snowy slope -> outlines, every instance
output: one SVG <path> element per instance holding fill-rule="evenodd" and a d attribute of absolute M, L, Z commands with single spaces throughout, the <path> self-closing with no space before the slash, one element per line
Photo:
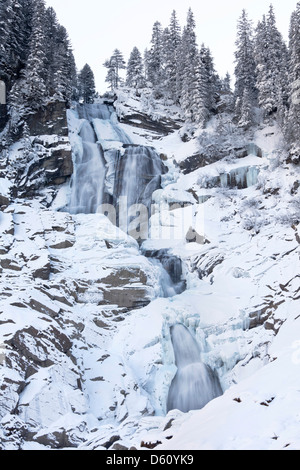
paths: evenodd
<path fill-rule="evenodd" d="M 250 154 L 241 158 L 229 158 L 183 174 L 178 164 L 199 151 L 199 135 L 184 143 L 181 139 L 182 129 L 176 129 L 167 135 L 145 129 L 141 120 L 138 125 L 118 124 L 135 144 L 154 146 L 169 169 L 153 199 L 162 212 L 151 217 L 151 237 L 142 245 L 147 251 L 168 248 L 181 259 L 188 290 L 174 297 L 164 298 L 161 291 L 159 267 L 142 254 L 136 241 L 115 227 L 103 215 L 74 215 L 57 211 L 66 206 L 70 191 L 68 184 L 61 186 L 53 205 L 46 207 L 45 199 L 17 200 L 0 213 L 1 235 L 0 358 L 2 385 L 0 396 L 0 449 L 26 449 L 63 448 L 96 449 L 141 448 L 142 441 L 158 444 L 157 449 L 300 449 L 299 389 L 300 335 L 299 218 L 298 167 L 284 164 L 281 149 L 281 138 L 277 127 L 260 128 L 248 139 L 262 150 L 262 157 Z M 167 395 L 176 370 L 170 327 L 181 322 L 194 334 L 201 348 L 201 359 L 218 373 L 224 394 L 200 410 L 184 414 L 176 410 L 166 413 Z M 124 90 L 115 105 L 119 116 L 145 114 L 150 105 L 148 95 L 138 98 Z M 259 169 L 255 178 L 248 178 L 245 189 L 229 188 L 219 177 L 234 171 L 241 176 L 246 169 Z M 160 102 L 152 104 L 147 116 L 156 122 L 167 117 L 180 124 L 179 110 Z M 70 138 L 75 154 L 81 143 L 77 136 L 80 126 L 78 118 L 72 111 L 69 115 Z M 198 232 L 197 243 L 187 243 L 186 234 L 191 227 Z M 214 123 L 208 128 L 212 139 L 216 139 Z M 97 137 L 101 139 L 101 123 L 96 123 Z M 183 202 L 186 206 L 170 209 L 170 205 Z M 115 129 L 109 128 L 112 143 Z M 2 186 L 6 190 L 10 183 L 6 181 Z"/>

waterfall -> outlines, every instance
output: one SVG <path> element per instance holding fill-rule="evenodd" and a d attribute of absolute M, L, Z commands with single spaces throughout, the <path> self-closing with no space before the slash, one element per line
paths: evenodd
<path fill-rule="evenodd" d="M 113 108 L 104 104 L 78 106 L 77 113 L 81 123 L 79 134 L 82 145 L 80 151 L 75 151 L 71 196 L 69 207 L 70 213 L 96 213 L 101 205 L 110 201 L 115 209 L 120 208 L 122 198 L 126 199 L 126 206 L 122 206 L 119 217 L 115 219 L 117 225 L 125 215 L 127 232 L 131 234 L 130 227 L 137 214 L 143 212 L 143 206 L 146 211 L 139 224 L 147 223 L 149 219 L 153 192 L 161 187 L 161 177 L 167 170 L 154 148 L 140 145 L 134 145 L 118 124 Z M 221 387 L 218 378 L 211 368 L 203 363 L 197 342 L 187 328 L 180 323 L 170 328 L 177 372 L 170 387 L 167 402 L 167 410 L 178 409 L 184 412 L 204 407 L 208 402 L 222 394 Z M 158 268 L 160 278 L 161 292 L 162 297 L 172 297 L 183 292 L 186 287 L 182 270 L 182 261 L 167 250 L 149 251 L 144 253 Z M 147 232 L 140 238 L 147 237 Z"/>
<path fill-rule="evenodd" d="M 171 327 L 171 336 L 175 358 L 175 363 L 177 367 L 177 372 L 171 384 L 167 400 L 167 411 L 175 409 L 185 412 L 201 409 L 209 402 L 219 396 L 223 393 L 217 376 L 212 369 L 201 361 L 200 348 L 196 340 L 187 328 L 181 324 L 177 324 Z"/>
<path fill-rule="evenodd" d="M 69 212 L 74 214 L 83 213 L 96 213 L 98 206 L 102 203 L 103 191 L 103 187 L 105 176 L 105 166 L 102 153 L 101 148 L 96 141 L 96 136 L 90 121 L 86 120 L 83 123 L 79 134 L 82 140 L 82 151 L 76 154 L 74 165 L 74 172 L 71 183 L 71 196 L 69 206 Z"/>
<path fill-rule="evenodd" d="M 147 211 L 148 217 L 152 214 L 150 212 L 153 192 L 161 187 L 161 176 L 164 172 L 164 166 L 158 154 L 153 148 L 139 145 L 124 145 L 125 151 L 123 155 L 120 155 L 117 163 L 114 193 L 115 200 L 118 201 L 121 196 L 127 198 L 127 208 L 129 209 L 133 206 L 138 204 L 143 205 Z"/>
<path fill-rule="evenodd" d="M 157 265 L 161 267 L 161 271 L 160 282 L 162 294 L 163 297 L 172 297 L 176 295 L 180 294 L 185 291 L 186 287 L 186 282 L 183 276 L 182 261 L 179 257 L 174 255 L 170 253 L 168 249 L 152 250 L 143 249 L 142 246 L 141 250 L 144 255 L 150 259 L 152 263 Z"/>
<path fill-rule="evenodd" d="M 127 232 L 128 226 L 137 213 L 135 205 L 140 204 L 146 226 L 151 213 L 152 193 L 161 187 L 161 175 L 166 172 L 166 168 L 154 148 L 140 145 L 134 145 L 129 137 L 119 125 L 116 114 L 113 107 L 102 103 L 77 105 L 77 117 L 82 121 L 79 134 L 82 144 L 80 151 L 77 150 L 74 160 L 74 172 L 71 184 L 72 191 L 68 210 L 72 213 L 96 213 L 102 204 L 111 204 L 122 213 L 123 220 L 126 211 L 126 227 L 120 227 Z M 126 200 L 126 206 L 119 207 L 120 197 Z M 115 222 L 119 223 L 118 213 Z M 143 236 L 148 236 L 147 229 Z"/>

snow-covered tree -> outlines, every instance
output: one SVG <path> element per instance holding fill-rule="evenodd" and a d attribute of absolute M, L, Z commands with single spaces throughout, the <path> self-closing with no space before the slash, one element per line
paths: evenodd
<path fill-rule="evenodd" d="M 242 116 L 242 109 L 247 109 L 248 111 L 249 106 L 255 106 L 257 97 L 256 82 L 256 66 L 254 56 L 253 31 L 252 23 L 249 19 L 246 10 L 243 10 L 242 14 L 238 21 L 237 38 L 236 42 L 235 61 L 236 65 L 235 70 L 236 81 L 235 86 L 235 110 L 237 119 L 241 122 L 245 122 L 245 116 Z M 245 98 L 248 103 L 243 103 Z"/>
<path fill-rule="evenodd" d="M 8 84 L 11 80 L 16 78 L 24 64 L 25 57 L 27 53 L 27 45 L 26 24 L 27 5 L 28 1 L 22 0 L 2 0 L 0 4 L 0 75 Z"/>
<path fill-rule="evenodd" d="M 285 127 L 285 132 L 291 151 L 292 156 L 295 157 L 300 158 L 300 2 L 298 2 L 296 8 L 291 17 L 289 40 L 289 111 Z"/>
<path fill-rule="evenodd" d="M 164 87 L 167 95 L 174 101 L 179 101 L 179 96 L 177 83 L 178 77 L 178 69 L 179 51 L 179 47 L 181 43 L 181 29 L 177 17 L 175 9 L 172 13 L 169 26 L 164 32 L 163 41 L 164 72 Z"/>
<path fill-rule="evenodd" d="M 255 52 L 256 72 L 256 86 L 258 90 L 258 101 L 259 107 L 263 110 L 265 115 L 268 116 L 282 108 L 286 102 L 287 86 L 287 48 L 284 42 L 281 34 L 276 27 L 276 21 L 273 7 L 271 4 L 267 18 L 263 17 L 262 21 L 258 23 L 256 33 L 254 54 Z"/>
<path fill-rule="evenodd" d="M 148 52 L 147 59 L 147 70 L 148 78 L 154 87 L 158 86 L 162 84 L 163 68 L 163 61 L 164 63 L 163 54 L 163 31 L 161 23 L 157 21 L 153 26 L 152 36 L 151 43 L 151 47 Z"/>
<path fill-rule="evenodd" d="M 188 13 L 186 26 L 184 27 L 181 46 L 179 54 L 179 62 L 180 60 L 179 68 L 181 75 L 181 86 L 180 103 L 183 110 L 188 121 L 194 122 L 194 104 L 192 96 L 195 91 L 196 77 L 196 68 L 199 68 L 199 54 L 195 31 L 196 26 L 193 13 L 190 7 Z M 199 78 L 200 68 L 199 70 L 198 76 Z"/>
<path fill-rule="evenodd" d="M 135 46 L 131 53 L 127 66 L 127 72 L 126 85 L 137 89 L 145 85 L 144 68 L 142 56 L 140 52 Z"/>
<path fill-rule="evenodd" d="M 95 98 L 95 83 L 94 74 L 91 68 L 88 64 L 85 64 L 85 65 L 78 75 L 78 86 L 80 99 L 81 99 L 86 103 L 93 103 Z"/>
<path fill-rule="evenodd" d="M 105 61 L 104 65 L 108 70 L 106 78 L 106 83 L 107 81 L 110 85 L 112 91 L 119 88 L 123 81 L 120 75 L 120 71 L 126 69 L 126 64 L 123 55 L 119 49 L 115 49 L 110 59 Z"/>

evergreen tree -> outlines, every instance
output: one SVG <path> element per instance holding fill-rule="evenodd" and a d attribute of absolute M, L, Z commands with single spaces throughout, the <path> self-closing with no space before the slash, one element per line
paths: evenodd
<path fill-rule="evenodd" d="M 270 115 L 280 109 L 286 102 L 287 84 L 287 49 L 282 37 L 276 26 L 276 21 L 274 11 L 271 4 L 267 18 L 264 16 L 261 22 L 258 23 L 256 33 L 255 48 L 256 76 L 257 80 L 256 84 L 258 91 L 258 104 L 263 110 L 265 115 Z"/>
<path fill-rule="evenodd" d="M 221 79 L 221 91 L 225 93 L 230 94 L 231 92 L 231 77 L 228 71 L 226 74 L 226 75 L 222 81 Z"/>
<path fill-rule="evenodd" d="M 176 12 L 177 11 L 173 10 L 171 17 L 169 28 L 170 34 L 170 39 L 168 47 L 168 59 L 167 63 L 168 69 L 168 77 L 167 86 L 170 91 L 171 98 L 175 101 L 179 102 L 180 96 L 179 70 L 179 54 L 181 42 L 181 30 L 177 16 Z"/>
<path fill-rule="evenodd" d="M 25 15 L 26 11 L 24 3 L 24 0 L 3 0 L 0 5 L 0 71 L 1 76 L 8 84 L 10 89 L 10 82 L 12 79 L 16 79 L 22 67 L 27 44 L 25 32 L 26 22 Z"/>
<path fill-rule="evenodd" d="M 163 37 L 163 74 L 164 84 L 163 82 L 164 93 L 168 96 L 175 102 L 179 100 L 179 97 L 177 91 L 178 68 L 179 52 L 179 48 L 181 41 L 181 30 L 178 22 L 177 17 L 175 10 L 172 13 L 169 27 L 164 30 Z"/>
<path fill-rule="evenodd" d="M 110 86 L 112 91 L 119 88 L 119 87 L 122 83 L 122 79 L 120 75 L 120 71 L 127 68 L 126 67 L 125 61 L 123 55 L 120 51 L 119 49 L 115 49 L 110 59 L 105 61 L 104 65 L 108 70 L 107 76 L 106 78 L 106 82 L 110 83 Z"/>
<path fill-rule="evenodd" d="M 221 90 L 221 82 L 215 70 L 213 58 L 209 48 L 208 49 L 203 43 L 200 50 L 200 57 L 202 62 L 204 66 L 206 81 L 207 94 L 206 99 L 206 107 L 210 112 L 215 110 L 216 104 L 216 100 Z"/>
<path fill-rule="evenodd" d="M 94 101 L 96 92 L 95 91 L 95 83 L 94 74 L 91 68 L 87 63 L 79 73 L 78 78 L 78 84 L 79 94 L 80 98 L 85 102 L 83 103 L 93 103 Z"/>
<path fill-rule="evenodd" d="M 194 15 L 190 7 L 187 17 L 187 23 L 183 31 L 180 55 L 181 88 L 180 101 L 181 106 L 185 114 L 187 121 L 194 122 L 194 104 L 191 98 L 195 83 L 195 77 L 196 75 L 195 70 L 199 63 L 198 48 L 196 40 Z"/>
<path fill-rule="evenodd" d="M 136 46 L 132 51 L 128 62 L 127 69 L 127 74 L 126 85 L 137 89 L 144 86 L 145 84 L 143 60 L 140 52 Z"/>
<path fill-rule="evenodd" d="M 291 155 L 299 159 L 300 155 L 300 2 L 298 2 L 296 8 L 291 17 L 289 40 L 289 51 L 290 55 L 289 60 L 289 110 L 285 127 L 285 132 L 290 149 Z"/>
<path fill-rule="evenodd" d="M 160 22 L 155 22 L 153 27 L 151 43 L 152 44 L 148 54 L 147 61 L 147 68 L 148 78 L 155 88 L 161 85 L 163 77 L 163 30 Z"/>
<path fill-rule="evenodd" d="M 24 79 L 23 83 L 24 91 L 24 98 L 26 105 L 32 109 L 32 110 L 37 109 L 43 104 L 47 96 L 46 77 L 47 73 L 46 72 L 46 56 L 47 52 L 46 47 L 46 42 L 44 32 L 46 23 L 45 12 L 45 5 L 44 0 L 36 0 L 34 5 L 31 38 L 29 48 L 29 54 L 25 69 L 22 73 Z"/>
<path fill-rule="evenodd" d="M 235 60 L 236 64 L 235 71 L 236 80 L 235 87 L 235 110 L 237 119 L 242 123 L 248 121 L 242 114 L 242 110 L 248 109 L 250 105 L 252 108 L 256 103 L 257 98 L 256 81 L 256 66 L 254 58 L 253 30 L 252 23 L 248 18 L 248 15 L 244 9 L 238 23 L 238 27 L 236 45 Z M 247 103 L 244 103 L 244 99 L 246 99 Z"/>
<path fill-rule="evenodd" d="M 203 128 L 209 115 L 209 87 L 207 65 L 204 59 L 198 49 L 195 31 L 196 26 L 193 13 L 191 9 L 188 10 L 187 23 L 183 32 L 179 60 L 179 69 L 182 75 L 181 88 L 181 95 L 180 102 L 186 118 L 186 122 L 197 123 Z"/>

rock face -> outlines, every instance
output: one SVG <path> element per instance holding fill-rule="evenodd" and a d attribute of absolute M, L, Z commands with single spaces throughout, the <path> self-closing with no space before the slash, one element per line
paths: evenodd
<path fill-rule="evenodd" d="M 40 110 L 35 114 L 29 116 L 27 122 L 29 126 L 31 136 L 31 148 L 26 147 L 27 157 L 25 157 L 25 150 L 21 144 L 18 150 L 18 164 L 13 163 L 12 171 L 16 174 L 14 187 L 12 189 L 12 197 L 34 197 L 42 190 L 46 187 L 51 186 L 56 187 L 64 183 L 70 178 L 73 173 L 72 151 L 68 135 L 67 118 L 65 104 L 60 102 L 55 102 Z"/>
<path fill-rule="evenodd" d="M 217 149 L 213 152 L 205 152 L 196 154 L 189 157 L 182 161 L 179 165 L 181 170 L 185 175 L 189 174 L 198 169 L 221 160 L 226 157 L 231 156 L 238 159 L 243 158 L 249 155 L 255 155 L 262 159 L 262 150 L 255 144 L 251 143 L 242 147 L 232 148 L 221 148 Z"/>
<path fill-rule="evenodd" d="M 97 429 L 99 425 L 97 419 L 89 417 L 88 406 L 83 391 L 88 386 L 90 397 L 97 396 L 99 413 L 122 420 L 128 412 L 126 397 L 129 392 L 124 384 L 115 390 L 115 396 L 104 402 L 99 394 L 109 386 L 101 367 L 110 355 L 105 348 L 104 333 L 115 328 L 131 310 L 147 306 L 157 294 L 157 269 L 140 254 L 138 244 L 123 233 L 115 233 L 114 228 L 106 217 L 101 215 L 74 216 L 45 209 L 35 201 L 16 204 L 1 214 L 0 221 L 1 234 L 0 259 L 1 282 L 2 288 L 0 295 L 0 326 L 4 341 L 0 346 L 0 372 L 1 376 L 0 399 L 0 448 L 5 445 L 18 450 L 27 440 L 56 449 L 79 446 L 87 430 Z M 84 347 L 80 354 L 96 352 L 95 363 L 90 370 L 82 370 L 75 352 L 78 343 Z M 127 374 L 122 366 L 120 383 Z M 141 413 L 146 411 L 146 400 L 141 408 Z M 135 394 L 138 386 L 130 381 L 130 387 L 136 386 Z M 99 341 L 104 344 L 99 350 Z"/>
<path fill-rule="evenodd" d="M 176 130 L 180 129 L 179 123 L 174 121 L 171 119 L 164 118 L 156 121 L 151 119 L 150 117 L 143 113 L 129 114 L 120 118 L 120 122 L 135 127 L 147 130 L 156 133 L 160 136 L 162 135 L 166 136 L 170 134 Z"/>
<path fill-rule="evenodd" d="M 50 103 L 44 108 L 40 110 L 36 113 L 29 116 L 27 122 L 29 126 L 30 130 L 30 134 L 33 136 L 44 135 L 51 135 L 68 136 L 68 129 L 66 113 L 66 107 L 64 102 L 57 101 L 57 102 Z"/>
<path fill-rule="evenodd" d="M 7 110 L 7 106 L 2 104 L 0 104 L 0 133 L 3 130 L 8 120 Z"/>

